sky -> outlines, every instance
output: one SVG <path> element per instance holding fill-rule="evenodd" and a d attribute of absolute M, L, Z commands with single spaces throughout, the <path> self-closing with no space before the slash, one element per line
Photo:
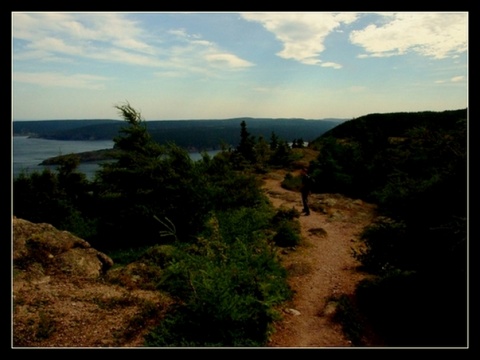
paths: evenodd
<path fill-rule="evenodd" d="M 322 119 L 327 118 L 350 119 L 373 113 L 457 110 L 468 107 L 468 12 L 409 12 L 387 13 L 360 12 L 42 12 L 12 12 L 12 120 L 85 119 L 121 119 L 116 106 L 127 103 L 140 112 L 145 120 L 220 119 L 246 117 Z"/>

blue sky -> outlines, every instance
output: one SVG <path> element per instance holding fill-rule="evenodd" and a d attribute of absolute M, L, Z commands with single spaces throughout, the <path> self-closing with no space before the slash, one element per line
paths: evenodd
<path fill-rule="evenodd" d="M 12 112 L 14 120 L 120 118 L 114 106 L 128 101 L 147 120 L 176 119 L 222 119 L 245 116 L 258 117 L 322 119 L 327 118 L 354 118 L 371 113 L 383 113 L 403 111 L 438 111 L 460 109 L 468 106 L 468 12 L 401 12 L 397 13 L 315 12 L 279 12 L 249 13 L 219 12 L 206 13 L 168 12 L 12 12 Z"/>

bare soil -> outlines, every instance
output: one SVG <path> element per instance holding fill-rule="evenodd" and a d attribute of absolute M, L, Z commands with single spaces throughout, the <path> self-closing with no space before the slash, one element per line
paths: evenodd
<path fill-rule="evenodd" d="M 293 300 L 282 307 L 283 319 L 275 324 L 275 330 L 269 342 L 268 347 L 349 347 L 353 346 L 343 332 L 341 325 L 333 320 L 336 302 L 332 300 L 343 294 L 348 295 L 353 293 L 358 282 L 368 276 L 358 269 L 359 263 L 353 256 L 352 249 L 360 245 L 359 236 L 364 227 L 371 223 L 375 217 L 375 206 L 360 200 L 347 198 L 338 194 L 311 194 L 310 199 L 310 216 L 302 215 L 298 218 L 301 228 L 302 241 L 296 248 L 283 251 L 282 261 L 288 272 L 288 281 L 294 292 Z M 283 170 L 265 175 L 263 188 L 275 207 L 295 208 L 300 212 L 302 208 L 300 193 L 282 188 L 281 183 L 287 173 Z"/>
<path fill-rule="evenodd" d="M 14 300 L 16 304 L 14 309 L 13 320 L 14 333 L 12 346 L 16 348 L 28 347 L 45 348 L 57 347 L 78 348 L 103 347 L 138 347 L 143 346 L 144 336 L 159 318 L 155 318 L 145 321 L 146 310 L 160 317 L 164 312 L 170 301 L 157 291 L 148 291 L 137 289 L 128 289 L 99 281 L 72 277 L 46 276 L 27 280 L 16 278 L 14 284 Z"/>

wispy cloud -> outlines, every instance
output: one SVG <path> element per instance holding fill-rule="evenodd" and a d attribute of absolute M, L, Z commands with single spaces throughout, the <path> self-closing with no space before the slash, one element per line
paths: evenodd
<path fill-rule="evenodd" d="M 401 13 L 382 14 L 382 24 L 371 24 L 361 30 L 352 31 L 349 38 L 353 44 L 363 47 L 366 52 L 359 57 L 385 57 L 405 54 L 409 52 L 415 52 L 421 55 L 438 59 L 455 56 L 467 50 L 467 13 L 410 13 Z"/>
<path fill-rule="evenodd" d="M 105 88 L 105 82 L 111 79 L 106 77 L 87 75 L 89 74 L 75 74 L 71 75 L 49 72 L 17 72 L 13 74 L 13 80 L 17 82 L 39 85 L 45 87 L 57 87 L 81 89 L 100 90 Z"/>
<path fill-rule="evenodd" d="M 73 51 L 73 55 L 81 54 L 88 56 L 88 49 L 106 47 L 116 47 L 144 53 L 154 53 L 153 47 L 141 39 L 145 34 L 138 25 L 121 14 L 115 13 L 99 13 L 87 14 L 79 13 L 73 14 L 52 12 L 54 13 L 14 13 L 12 20 L 14 38 L 28 41 L 28 47 L 32 49 L 40 49 L 53 52 L 65 52 L 65 44 L 68 43 L 68 52 Z M 58 42 L 52 45 L 53 40 Z M 45 42 L 46 38 L 50 42 Z"/>
<path fill-rule="evenodd" d="M 465 77 L 463 76 L 456 76 L 451 78 L 451 82 L 460 82 L 465 80 Z"/>
<path fill-rule="evenodd" d="M 337 63 L 331 62 L 324 62 L 320 64 L 323 67 L 330 67 L 335 69 L 339 69 L 343 66 Z"/>
<path fill-rule="evenodd" d="M 447 80 L 438 80 L 434 82 L 438 84 L 449 83 L 456 83 L 465 81 L 465 76 L 455 76 Z"/>
<path fill-rule="evenodd" d="M 211 64 L 221 66 L 226 65 L 230 68 L 236 69 L 241 68 L 253 66 L 253 64 L 236 56 L 232 54 L 226 53 L 221 53 L 213 52 L 215 53 L 206 54 L 205 57 L 207 61 Z"/>
<path fill-rule="evenodd" d="M 199 34 L 190 34 L 184 29 L 173 29 L 168 32 L 177 37 L 181 44 L 176 46 L 172 49 L 170 59 L 172 63 L 174 62 L 176 66 L 182 65 L 183 68 L 190 69 L 194 72 L 199 72 L 200 69 L 207 73 L 210 67 L 227 69 L 228 70 L 236 70 L 250 67 L 254 64 L 231 53 L 224 51 L 214 43 L 204 39 Z M 201 64 L 202 59 L 206 62 Z"/>
<path fill-rule="evenodd" d="M 277 55 L 286 59 L 292 59 L 308 65 L 322 65 L 320 55 L 325 49 L 324 41 L 327 36 L 343 24 L 348 24 L 356 20 L 357 16 L 355 13 L 317 13 L 245 13 L 241 15 L 246 20 L 258 22 L 275 35 L 278 40 L 282 42 L 284 48 Z M 340 69 L 341 65 L 328 62 L 323 65 Z"/>
<path fill-rule="evenodd" d="M 14 48 L 14 60 L 65 61 L 78 59 L 97 60 L 107 63 L 120 63 L 129 65 L 160 68 L 166 73 L 180 69 L 187 72 L 207 71 L 208 67 L 217 69 L 236 70 L 249 67 L 253 64 L 233 54 L 223 50 L 214 43 L 202 38 L 196 34 L 188 34 L 185 29 L 173 29 L 154 36 L 142 28 L 140 24 L 120 13 L 15 13 L 12 20 L 13 30 L 13 38 L 20 41 Z"/>

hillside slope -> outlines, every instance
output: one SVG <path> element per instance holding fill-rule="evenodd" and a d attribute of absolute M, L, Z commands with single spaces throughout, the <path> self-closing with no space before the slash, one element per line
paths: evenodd
<path fill-rule="evenodd" d="M 427 127 L 432 130 L 442 129 L 447 130 L 454 129 L 459 119 L 467 119 L 468 115 L 468 109 L 458 109 L 439 112 L 428 111 L 422 112 L 375 113 L 362 116 L 361 117 L 346 121 L 320 135 L 319 137 L 311 141 L 313 147 L 318 146 L 322 139 L 329 137 L 358 141 L 362 143 L 367 141 L 384 140 L 384 145 L 387 138 L 401 138 L 407 136 L 408 131 L 414 128 Z"/>

